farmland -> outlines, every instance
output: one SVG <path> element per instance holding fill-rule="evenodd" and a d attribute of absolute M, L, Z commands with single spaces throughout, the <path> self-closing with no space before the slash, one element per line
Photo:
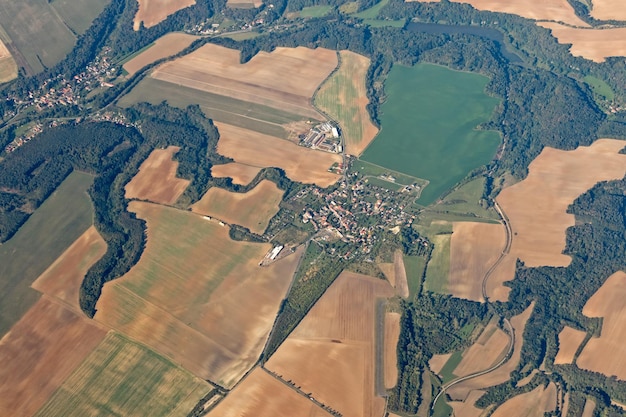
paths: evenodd
<path fill-rule="evenodd" d="M 590 15 L 596 19 L 601 20 L 626 20 L 626 9 L 624 9 L 623 4 L 620 0 L 592 0 L 592 6 L 590 11 Z"/>
<path fill-rule="evenodd" d="M 500 141 L 498 133 L 492 131 L 476 130 L 480 124 L 489 120 L 498 100 L 483 93 L 489 78 L 477 74 L 453 71 L 444 67 L 430 64 L 418 64 L 413 67 L 394 65 L 384 85 L 387 99 L 381 107 L 381 132 L 361 156 L 363 160 L 416 177 L 429 180 L 430 184 L 422 191 L 418 203 L 424 206 L 431 204 L 445 191 L 463 178 L 471 170 L 489 162 L 492 158 Z"/>
<path fill-rule="evenodd" d="M 451 234 L 439 234 L 434 236 L 433 236 L 431 240 L 434 245 L 434 247 L 431 258 L 427 265 L 426 273 L 426 277 L 424 285 L 426 289 L 430 291 L 444 293 L 448 291 L 448 283 L 450 264 L 450 252 Z"/>
<path fill-rule="evenodd" d="M 155 25 L 164 20 L 170 15 L 181 9 L 194 5 L 197 0 L 138 0 L 139 8 L 134 19 L 134 29 L 138 31 L 143 21 L 144 27 L 148 28 Z"/>
<path fill-rule="evenodd" d="M 344 143 L 344 151 L 348 154 L 359 156 L 379 132 L 373 124 L 366 108 L 368 102 L 365 80 L 370 63 L 368 58 L 349 51 L 339 51 L 340 61 L 340 67 L 320 88 L 316 94 L 314 101 L 317 106 L 334 119 L 339 122 Z"/>
<path fill-rule="evenodd" d="M 260 7 L 263 3 L 262 4 L 262 0 L 227 0 L 227 6 L 233 8 L 256 8 Z"/>
<path fill-rule="evenodd" d="M 49 3 L 71 30 L 80 35 L 87 31 L 93 20 L 101 13 L 111 0 L 52 0 Z"/>
<path fill-rule="evenodd" d="M 580 345 L 586 337 L 586 332 L 578 330 L 565 326 L 563 330 L 559 334 L 558 338 L 559 344 L 559 349 L 554 361 L 554 365 L 563 364 L 569 364 L 573 362 L 576 352 Z"/>
<path fill-rule="evenodd" d="M 487 369 L 502 359 L 507 351 L 507 347 L 509 343 L 509 338 L 504 331 L 497 327 L 497 321 L 492 320 L 484 329 L 474 344 L 467 349 L 462 355 L 462 359 L 458 365 L 454 370 L 454 374 L 460 377 Z"/>
<path fill-rule="evenodd" d="M 393 296 L 393 288 L 385 281 L 344 271 L 326 291 L 296 328 L 266 364 L 267 368 L 285 380 L 290 381 L 321 403 L 339 412 L 345 417 L 361 416 L 366 417 L 379 416 L 384 413 L 385 400 L 375 395 L 375 363 L 375 338 L 382 335 L 376 331 L 377 299 Z"/>
<path fill-rule="evenodd" d="M 529 392 L 514 397 L 506 402 L 496 409 L 492 416 L 497 417 L 543 417 L 543 415 L 556 409 L 557 391 L 555 385 L 551 383 L 546 387 L 540 386 Z"/>
<path fill-rule="evenodd" d="M 186 416 L 191 408 L 213 387 L 151 351 L 119 334 L 111 331 L 107 336 L 62 385 L 35 416 L 62 416 L 66 417 L 94 415 L 145 416 Z"/>
<path fill-rule="evenodd" d="M 146 248 L 137 265 L 122 278 L 106 284 L 97 306 L 96 320 L 122 332 L 180 364 L 199 377 L 212 380 L 224 386 L 232 386 L 254 364 L 262 350 L 280 304 L 289 286 L 301 252 L 262 268 L 258 264 L 272 245 L 234 241 L 229 238 L 229 228 L 192 213 L 154 204 L 133 202 L 128 207 L 148 223 L 148 236 Z M 180 348 L 179 340 L 185 340 L 185 349 Z M 176 244 L 172 246 L 171 237 L 176 235 Z"/>
<path fill-rule="evenodd" d="M 588 300 L 583 309 L 583 314 L 589 317 L 603 317 L 602 329 L 600 337 L 592 337 L 585 346 L 577 361 L 577 365 L 581 368 L 603 373 L 608 376 L 615 375 L 622 380 L 626 380 L 626 350 L 623 342 L 626 335 L 626 326 L 624 325 L 626 318 L 626 272 L 619 271 L 610 276 L 600 289 Z"/>
<path fill-rule="evenodd" d="M 288 177 L 293 180 L 305 183 L 313 183 L 322 187 L 327 187 L 339 180 L 340 176 L 327 171 L 333 164 L 340 163 L 342 159 L 340 155 L 309 149 L 281 139 L 230 125 L 216 123 L 220 134 L 217 149 L 218 153 L 231 158 L 240 163 L 261 168 L 268 167 L 277 167 L 283 169 Z"/>
<path fill-rule="evenodd" d="M 151 201 L 157 203 L 166 204 L 173 205 L 191 182 L 185 179 L 177 178 L 176 174 L 178 167 L 178 162 L 173 160 L 174 154 L 181 149 L 172 145 L 165 149 L 155 149 L 141 165 L 139 171 L 125 187 L 125 196 L 129 199 L 138 199 Z"/>
<path fill-rule="evenodd" d="M 603 62 L 607 57 L 622 56 L 626 56 L 626 28 L 589 29 L 573 28 L 556 23 L 548 22 L 542 22 L 540 25 L 551 30 L 553 35 L 558 39 L 559 43 L 566 44 L 571 44 L 570 51 L 572 55 L 578 56 L 598 62 Z"/>
<path fill-rule="evenodd" d="M 17 77 L 17 65 L 10 52 L 0 38 L 0 83 L 7 82 Z"/>
<path fill-rule="evenodd" d="M 234 162 L 235 163 L 231 163 L 220 165 L 214 165 L 211 169 L 211 175 L 216 178 L 227 177 L 232 179 L 233 184 L 246 185 L 252 181 L 260 171 L 259 167 L 250 166 Z"/>
<path fill-rule="evenodd" d="M 186 48 L 195 40 L 200 38 L 197 36 L 177 32 L 169 33 L 156 40 L 154 44 L 150 47 L 131 59 L 123 65 L 123 69 L 131 76 L 144 67 L 163 58 L 174 55 Z"/>
<path fill-rule="evenodd" d="M 246 193 L 236 193 L 214 187 L 208 190 L 198 202 L 191 207 L 193 212 L 217 218 L 227 223 L 241 225 L 258 234 L 263 234 L 268 225 L 271 218 L 278 212 L 283 193 L 275 184 L 267 180 L 262 180 L 258 185 Z"/>
<path fill-rule="evenodd" d="M 0 304 L 2 308 L 0 316 L 0 334 L 4 334 L 36 301 L 39 296 L 30 286 L 73 242 L 87 230 L 92 223 L 93 208 L 86 191 L 93 181 L 93 176 L 74 171 L 56 190 L 31 216 L 12 238 L 0 246 Z"/>
<path fill-rule="evenodd" d="M 398 377 L 397 360 L 397 347 L 400 331 L 400 321 L 401 315 L 398 313 L 389 312 L 385 314 L 384 336 L 385 340 L 384 345 L 384 386 L 388 389 L 392 388 L 396 385 Z"/>
<path fill-rule="evenodd" d="M 484 221 L 484 222 L 495 221 L 499 219 L 497 213 L 494 209 L 485 207 L 483 202 L 483 192 L 485 188 L 485 177 L 479 177 L 465 183 L 454 189 L 444 197 L 436 204 L 430 206 L 421 213 L 420 218 L 431 217 L 441 220 L 445 220 Z"/>

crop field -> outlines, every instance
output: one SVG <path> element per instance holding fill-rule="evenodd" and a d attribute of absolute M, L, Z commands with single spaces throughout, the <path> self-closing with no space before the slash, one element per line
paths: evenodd
<path fill-rule="evenodd" d="M 209 413 L 206 417 L 293 417 L 297 416 L 316 417 L 332 417 L 329 413 L 309 400 L 306 396 L 300 394 L 261 368 L 257 367 L 222 401 Z"/>
<path fill-rule="evenodd" d="M 426 267 L 426 258 L 419 256 L 404 256 L 404 259 L 403 259 L 407 276 L 407 280 L 409 289 L 409 297 L 412 298 L 419 292 L 423 276 L 423 273 Z"/>
<path fill-rule="evenodd" d="M 495 221 L 499 219 L 496 211 L 492 208 L 488 209 L 484 208 L 480 203 L 482 199 L 485 185 L 485 177 L 479 177 L 469 181 L 443 197 L 437 204 L 432 205 L 423 212 L 426 213 L 433 213 L 433 216 L 441 218 L 451 215 L 459 217 L 463 217 L 468 221 Z"/>
<path fill-rule="evenodd" d="M 128 208 L 147 221 L 147 245 L 138 263 L 127 275 L 105 285 L 97 307 L 95 319 L 158 351 L 203 379 L 208 379 L 225 386 L 231 386 L 249 370 L 259 357 L 281 303 L 289 286 L 301 252 L 287 257 L 266 267 L 259 267 L 259 263 L 272 245 L 234 241 L 229 238 L 229 228 L 190 212 L 148 203 L 132 202 Z M 184 349 L 180 349 L 180 340 L 185 340 Z M 172 236 L 176 236 L 176 243 L 172 245 Z"/>
<path fill-rule="evenodd" d="M 558 338 L 559 342 L 559 347 L 558 352 L 554 360 L 554 365 L 565 364 L 570 364 L 573 362 L 575 354 L 580 345 L 586 337 L 586 332 L 582 331 L 566 326 L 559 334 Z"/>
<path fill-rule="evenodd" d="M 92 21 L 101 13 L 111 0 L 52 0 L 50 4 L 66 24 L 75 32 L 80 35 L 87 31 L 90 26 Z"/>
<path fill-rule="evenodd" d="M 409 298 L 409 289 L 408 284 L 407 275 L 404 263 L 403 255 L 401 250 L 397 250 L 394 254 L 394 286 L 398 295 L 404 298 Z"/>
<path fill-rule="evenodd" d="M 385 314 L 384 337 L 384 384 L 385 388 L 390 389 L 394 387 L 397 383 L 398 378 L 397 357 L 397 348 L 400 332 L 400 321 L 401 315 L 398 313 L 389 312 Z"/>
<path fill-rule="evenodd" d="M 219 188 L 213 187 L 208 190 L 197 203 L 191 207 L 193 212 L 208 216 L 215 217 L 227 223 L 241 225 L 258 234 L 263 234 L 268 225 L 270 220 L 279 210 L 279 204 L 285 191 L 279 189 L 272 181 L 263 180 L 248 193 L 235 193 Z"/>
<path fill-rule="evenodd" d="M 260 171 L 260 168 L 235 162 L 221 165 L 214 165 L 211 169 L 211 175 L 216 178 L 227 177 L 232 179 L 233 184 L 246 185 L 250 183 L 257 175 Z"/>
<path fill-rule="evenodd" d="M 626 56 L 626 28 L 589 29 L 573 28 L 556 23 L 550 22 L 542 22 L 540 25 L 551 30 L 552 35 L 556 37 L 559 43 L 564 44 L 571 44 L 570 53 L 575 56 L 579 56 L 597 62 L 603 62 L 607 57 L 622 56 Z"/>
<path fill-rule="evenodd" d="M 603 318 L 601 334 L 599 338 L 593 337 L 589 340 L 577 360 L 577 365 L 581 368 L 603 373 L 608 376 L 615 375 L 622 380 L 626 380 L 626 347 L 624 343 L 626 335 L 626 328 L 624 324 L 626 319 L 626 272 L 620 271 L 610 276 L 598 291 L 588 300 L 583 309 L 583 315 L 590 317 L 599 317 Z"/>
<path fill-rule="evenodd" d="M 529 166 L 529 173 L 526 179 L 503 190 L 496 199 L 509 219 L 513 234 L 511 253 L 506 257 L 519 258 L 529 267 L 548 266 L 568 266 L 571 260 L 569 256 L 562 254 L 566 243 L 565 229 L 575 225 L 575 215 L 566 213 L 567 208 L 575 199 L 600 181 L 622 178 L 626 173 L 626 155 L 617 154 L 625 145 L 624 141 L 608 139 L 599 139 L 588 147 L 580 147 L 571 151 L 564 151 L 546 147 L 541 153 Z"/>
<path fill-rule="evenodd" d="M 227 6 L 233 8 L 256 8 L 260 7 L 263 3 L 262 0 L 227 0 Z"/>
<path fill-rule="evenodd" d="M 134 19 L 134 29 L 139 30 L 141 23 L 148 28 L 157 24 L 164 20 L 170 15 L 177 11 L 195 4 L 197 0 L 138 0 L 139 8 Z"/>
<path fill-rule="evenodd" d="M 288 177 L 295 181 L 306 183 L 313 183 L 321 187 L 327 187 L 339 180 L 340 176 L 327 171 L 333 164 L 342 162 L 341 155 L 309 149 L 281 139 L 234 126 L 217 123 L 220 136 L 217 147 L 218 153 L 231 158 L 240 163 L 261 168 L 268 167 L 277 167 L 283 169 Z"/>
<path fill-rule="evenodd" d="M 593 417 L 596 404 L 594 400 L 588 397 L 586 400 L 582 415 L 581 417 Z"/>
<path fill-rule="evenodd" d="M 540 386 L 527 393 L 521 394 L 510 399 L 496 409 L 492 416 L 497 417 L 543 417 L 547 413 L 556 410 L 557 394 L 557 390 L 555 384 L 551 383 L 546 387 Z"/>
<path fill-rule="evenodd" d="M 474 417 L 479 417 L 486 411 L 483 409 L 477 408 L 474 403 L 486 392 L 479 390 L 475 390 L 470 392 L 467 398 L 464 402 L 458 401 L 452 401 L 447 404 L 453 409 L 453 416 Z"/>
<path fill-rule="evenodd" d="M 103 256 L 107 249 L 107 245 L 93 225 L 79 237 L 44 273 L 39 276 L 32 286 L 36 290 L 63 303 L 69 308 L 82 315 L 78 301 L 80 288 L 83 280 L 89 268 Z"/>
<path fill-rule="evenodd" d="M 626 20 L 626 10 L 623 6 L 625 5 L 619 0 L 591 0 L 592 6 L 590 11 L 590 15 L 596 19 L 601 20 Z"/>
<path fill-rule="evenodd" d="M 0 312 L 0 336 L 10 329 L 39 298 L 39 294 L 30 287 L 33 282 L 77 239 L 92 225 L 93 209 L 90 199 L 86 192 L 94 179 L 91 175 L 74 171 L 34 213 L 12 238 L 0 246 Z"/>
<path fill-rule="evenodd" d="M 169 33 L 156 40 L 154 44 L 150 47 L 124 64 L 123 69 L 127 71 L 131 76 L 144 67 L 163 58 L 174 55 L 188 47 L 194 41 L 201 37 L 179 32 L 173 33 Z"/>
<path fill-rule="evenodd" d="M 0 38 L 0 83 L 7 82 L 17 77 L 17 65 L 10 52 Z"/>
<path fill-rule="evenodd" d="M 431 240 L 434 245 L 434 247 L 431 258 L 427 265 L 425 281 L 424 286 L 427 290 L 435 292 L 444 293 L 448 293 L 448 282 L 450 266 L 450 258 L 451 234 L 439 234 L 432 237 Z"/>
<path fill-rule="evenodd" d="M 89 320 L 81 313 L 74 313 L 44 295 L 0 341 L 0 357 L 3 363 L 0 369 L 0 414 L 4 416 L 32 416 L 50 397 L 64 381 L 96 347 L 107 333 Z"/>
<path fill-rule="evenodd" d="M 435 354 L 429 361 L 429 367 L 431 371 L 435 374 L 440 374 L 442 369 L 449 360 L 453 353 L 448 353 L 446 354 Z"/>
<path fill-rule="evenodd" d="M 394 291 L 386 281 L 350 272 L 343 272 L 328 289 L 266 364 L 267 368 L 284 379 L 292 382 L 320 402 L 339 412 L 345 417 L 377 417 L 384 414 L 385 400 L 375 395 L 376 337 L 383 337 L 384 332 L 376 332 L 376 310 L 377 299 L 393 296 Z"/>
<path fill-rule="evenodd" d="M 56 416 L 77 417 L 95 415 L 106 415 L 146 417 L 171 416 L 186 416 L 199 400 L 212 389 L 210 385 L 144 347 L 114 332 L 110 332 L 107 336 L 70 376 L 35 416 L 40 417 Z"/>
<path fill-rule="evenodd" d="M 359 156 L 374 138 L 378 132 L 378 128 L 372 123 L 366 107 L 369 102 L 365 81 L 370 63 L 369 58 L 349 51 L 340 51 L 340 67 L 332 76 L 327 79 L 316 94 L 314 100 L 315 104 L 326 113 L 339 122 L 344 143 L 344 151 L 348 154 Z"/>
<path fill-rule="evenodd" d="M 454 374 L 458 376 L 464 376 L 487 369 L 501 360 L 506 353 L 509 339 L 505 332 L 497 327 L 497 320 L 492 320 L 484 329 L 474 344 L 467 349 L 462 355 L 462 359 L 458 365 L 454 370 Z"/>
<path fill-rule="evenodd" d="M 321 115 L 311 106 L 311 98 L 319 85 L 325 80 L 338 64 L 336 52 L 323 48 L 311 49 L 303 47 L 291 48 L 277 48 L 272 53 L 260 52 L 244 64 L 240 64 L 240 51 L 212 44 L 207 44 L 192 53 L 159 66 L 152 74 L 153 78 L 206 92 L 262 105 L 297 114 L 305 118 L 322 119 Z"/>
<path fill-rule="evenodd" d="M 485 87 L 489 81 L 487 77 L 473 73 L 454 71 L 445 67 L 429 64 L 418 64 L 412 67 L 394 65 L 384 85 L 387 99 L 381 107 L 381 132 L 362 154 L 362 159 L 380 166 L 431 181 L 421 194 L 417 202 L 425 207 L 436 201 L 439 196 L 462 179 L 472 170 L 489 162 L 493 157 L 500 142 L 500 136 L 496 132 L 475 129 L 481 124 L 488 121 L 499 100 L 484 94 Z"/>
<path fill-rule="evenodd" d="M 141 165 L 138 172 L 125 187 L 125 195 L 127 199 L 134 199 L 147 200 L 152 202 L 171 205 L 175 203 L 188 186 L 191 181 L 181 178 L 177 178 L 176 175 L 179 163 L 173 159 L 174 155 L 181 149 L 175 146 L 170 146 L 166 149 L 154 149 L 149 156 Z"/>

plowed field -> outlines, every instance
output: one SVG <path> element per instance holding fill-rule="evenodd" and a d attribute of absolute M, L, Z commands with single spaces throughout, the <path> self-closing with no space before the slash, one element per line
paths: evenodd
<path fill-rule="evenodd" d="M 539 24 L 551 30 L 553 35 L 558 39 L 559 43 L 566 44 L 571 44 L 570 51 L 572 55 L 582 57 L 597 62 L 603 62 L 608 57 L 621 57 L 626 56 L 626 28 L 588 29 L 573 28 L 556 23 L 548 22 L 544 22 Z"/>

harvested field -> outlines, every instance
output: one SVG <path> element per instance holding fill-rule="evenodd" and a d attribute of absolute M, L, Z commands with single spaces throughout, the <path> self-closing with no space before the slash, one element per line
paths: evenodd
<path fill-rule="evenodd" d="M 164 20 L 170 15 L 177 11 L 195 4 L 197 0 L 138 0 L 139 8 L 134 19 L 134 30 L 139 30 L 141 23 L 147 28 L 154 26 Z"/>
<path fill-rule="evenodd" d="M 601 20 L 621 20 L 626 21 L 626 8 L 624 8 L 624 3 L 620 0 L 591 0 L 592 6 L 590 11 L 590 15 L 596 19 Z"/>
<path fill-rule="evenodd" d="M 593 417 L 596 404 L 594 400 L 588 397 L 586 400 L 582 415 L 581 417 Z"/>
<path fill-rule="evenodd" d="M 271 219 L 279 210 L 279 204 L 285 191 L 279 189 L 272 181 L 262 180 L 258 185 L 246 193 L 235 193 L 220 188 L 212 187 L 202 196 L 201 200 L 194 204 L 191 208 L 193 212 L 208 216 L 215 217 L 227 223 L 241 225 L 258 234 L 263 234 Z"/>
<path fill-rule="evenodd" d="M 272 53 L 260 52 L 244 64 L 240 64 L 240 51 L 212 44 L 207 44 L 190 54 L 159 66 L 152 74 L 153 78 L 171 83 L 266 106 L 298 114 L 306 118 L 322 119 L 321 115 L 311 106 L 311 98 L 317 88 L 337 66 L 337 57 L 335 52 L 327 49 L 319 48 L 314 50 L 303 47 L 293 48 L 276 48 Z"/>
<path fill-rule="evenodd" d="M 566 213 L 568 206 L 580 195 L 601 181 L 623 178 L 626 173 L 626 155 L 618 154 L 626 142 L 612 139 L 599 139 L 586 148 L 582 146 L 572 151 L 564 151 L 546 147 L 541 153 L 529 166 L 529 173 L 526 179 L 503 190 L 496 199 L 509 219 L 513 234 L 513 240 L 509 258 L 520 258 L 528 267 L 549 266 L 568 266 L 571 260 L 570 256 L 562 254 L 566 241 L 565 232 L 567 228 L 575 225 L 575 215 Z"/>
<path fill-rule="evenodd" d="M 475 390 L 470 392 L 467 398 L 464 402 L 458 401 L 452 401 L 447 404 L 452 407 L 454 416 L 471 417 L 480 417 L 486 410 L 475 407 L 475 402 L 486 392 L 479 390 Z"/>
<path fill-rule="evenodd" d="M 366 107 L 369 103 L 365 81 L 370 63 L 369 58 L 349 51 L 340 51 L 340 67 L 320 88 L 314 99 L 316 105 L 326 113 L 339 122 L 344 143 L 344 151 L 348 154 L 359 156 L 374 138 L 378 132 L 378 128 L 373 125 Z"/>
<path fill-rule="evenodd" d="M 149 156 L 141 165 L 138 172 L 125 187 L 125 197 L 128 199 L 139 199 L 169 205 L 174 204 L 190 183 L 190 181 L 185 179 L 177 178 L 176 175 L 179 163 L 173 160 L 173 155 L 181 149 L 175 146 L 170 146 L 166 149 L 154 149 Z"/>
<path fill-rule="evenodd" d="M 334 163 L 341 163 L 342 159 L 340 155 L 305 148 L 284 140 L 249 130 L 225 124 L 219 123 L 217 125 L 220 135 L 217 148 L 218 153 L 231 158 L 240 163 L 261 168 L 268 167 L 277 167 L 283 169 L 288 177 L 295 181 L 306 183 L 313 183 L 321 187 L 327 187 L 339 180 L 340 176 L 327 171 Z"/>
<path fill-rule="evenodd" d="M 395 264 L 393 263 L 377 263 L 378 266 L 385 276 L 391 285 L 395 288 Z"/>
<path fill-rule="evenodd" d="M 570 364 L 573 362 L 575 354 L 580 345 L 586 337 L 586 332 L 578 330 L 565 326 L 563 330 L 559 334 L 558 338 L 559 342 L 559 347 L 558 352 L 554 360 L 554 365 L 565 364 Z"/>
<path fill-rule="evenodd" d="M 447 354 L 438 354 L 434 355 L 429 361 L 429 367 L 431 371 L 435 374 L 439 374 L 452 355 L 452 352 Z"/>
<path fill-rule="evenodd" d="M 553 36 L 557 38 L 558 42 L 562 44 L 572 44 L 570 48 L 570 53 L 574 56 L 579 56 L 597 62 L 603 62 L 608 57 L 621 57 L 626 56 L 626 28 L 587 29 L 573 28 L 556 23 L 548 22 L 543 22 L 539 25 L 551 30 Z"/>
<path fill-rule="evenodd" d="M 409 291 L 407 278 L 402 251 L 398 249 L 394 254 L 394 286 L 396 289 L 397 294 L 405 299 L 409 297 Z"/>
<path fill-rule="evenodd" d="M 233 184 L 246 185 L 250 183 L 256 176 L 260 172 L 260 168 L 235 162 L 221 165 L 214 165 L 211 169 L 211 175 L 216 178 L 229 177 L 232 179 Z"/>
<path fill-rule="evenodd" d="M 482 286 L 483 280 L 486 274 L 499 258 L 505 246 L 506 240 L 506 229 L 500 224 L 494 224 L 471 222 L 453 222 L 453 232 L 450 243 L 450 264 L 447 291 L 454 296 L 475 301 L 483 301 Z M 514 269 L 509 272 L 514 273 Z"/>
<path fill-rule="evenodd" d="M 83 314 L 78 303 L 80 289 L 83 280 L 89 268 L 103 256 L 107 249 L 107 245 L 93 225 L 81 236 L 33 283 L 32 287 L 38 291 L 63 303 L 78 314 Z"/>
<path fill-rule="evenodd" d="M 213 388 L 209 384 L 177 366 L 150 350 L 114 332 L 110 332 L 107 336 L 70 376 L 35 416 L 40 417 L 58 416 L 69 417 L 78 417 L 100 415 L 144 417 L 186 416 L 201 398 Z"/>
<path fill-rule="evenodd" d="M 466 350 L 463 354 L 463 358 L 459 364 L 454 370 L 454 374 L 460 377 L 484 370 L 497 363 L 503 358 L 506 353 L 509 342 L 509 338 L 505 332 L 497 327 L 497 320 L 492 320 L 485 328 L 475 343 Z"/>
<path fill-rule="evenodd" d="M 386 389 L 390 389 L 396 386 L 398 378 L 397 355 L 397 348 L 400 332 L 400 321 L 401 315 L 398 313 L 389 312 L 385 314 L 384 340 L 384 384 Z"/>
<path fill-rule="evenodd" d="M 331 415 L 320 407 L 316 405 L 305 396 L 298 393 L 286 384 L 262 369 L 257 367 L 221 402 L 206 416 L 211 417 L 293 417 L 297 416 L 316 417 L 330 417 Z"/>
<path fill-rule="evenodd" d="M 81 314 L 77 314 L 44 296 L 40 299 L 0 341 L 0 359 L 3 365 L 0 369 L 0 416 L 32 416 L 50 397 L 60 387 L 64 381 L 96 347 L 105 336 L 107 331 L 100 328 Z"/>
<path fill-rule="evenodd" d="M 169 33 L 156 40 L 154 44 L 150 47 L 124 64 L 123 68 L 131 76 L 144 67 L 161 59 L 174 55 L 188 47 L 193 42 L 201 37 L 179 32 Z"/>
<path fill-rule="evenodd" d="M 17 70 L 17 65 L 10 52 L 0 38 L 0 83 L 8 82 L 16 78 L 18 73 Z"/>
<path fill-rule="evenodd" d="M 529 392 L 516 396 L 502 404 L 492 415 L 494 417 L 543 417 L 544 413 L 556 410 L 557 394 L 555 384 L 551 383 L 546 387 L 540 386 Z"/>
<path fill-rule="evenodd" d="M 626 346 L 624 342 L 626 338 L 626 272 L 620 271 L 610 276 L 598 291 L 588 300 L 583 309 L 583 315 L 590 317 L 599 317 L 603 318 L 601 334 L 599 338 L 592 337 L 585 346 L 576 363 L 581 368 L 602 373 L 608 376 L 616 375 L 620 380 L 626 380 Z"/>
<path fill-rule="evenodd" d="M 375 396 L 375 338 L 383 335 L 376 335 L 376 306 L 378 298 L 393 296 L 393 289 L 386 281 L 344 271 L 328 289 L 266 364 L 267 368 L 284 379 L 292 382 L 320 402 L 336 410 L 345 417 L 378 417 L 384 414 L 385 400 Z"/>
<path fill-rule="evenodd" d="M 96 319 L 161 353 L 203 379 L 209 379 L 225 386 L 232 386 L 258 359 L 296 268 L 301 251 L 265 267 L 257 265 L 272 246 L 267 244 L 234 241 L 229 238 L 229 228 L 220 226 L 217 221 L 208 221 L 196 214 L 155 204 L 132 202 L 128 208 L 147 221 L 147 245 L 137 265 L 121 278 L 106 284 L 97 306 Z M 182 350 L 180 340 L 186 341 Z M 177 236 L 173 245 L 172 236 Z"/>
<path fill-rule="evenodd" d="M 263 3 L 262 0 L 227 0 L 227 4 L 226 2 L 227 7 L 236 8 L 256 8 L 260 7 Z"/>

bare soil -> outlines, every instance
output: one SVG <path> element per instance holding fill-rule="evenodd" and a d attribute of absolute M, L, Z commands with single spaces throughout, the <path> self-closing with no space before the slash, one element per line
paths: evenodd
<path fill-rule="evenodd" d="M 563 330 L 559 334 L 558 338 L 559 342 L 559 349 L 554 361 L 554 365 L 567 364 L 571 364 L 574 358 L 576 352 L 586 335 L 586 332 L 578 330 L 565 326 Z"/>
<path fill-rule="evenodd" d="M 216 178 L 227 177 L 231 177 L 233 184 L 244 185 L 249 184 L 256 176 L 259 172 L 261 168 L 242 164 L 240 163 L 235 162 L 221 165 L 214 165 L 211 170 L 211 175 Z"/>
<path fill-rule="evenodd" d="M 123 69 L 127 71 L 130 77 L 144 67 L 166 57 L 174 55 L 186 48 L 195 40 L 200 38 L 200 37 L 184 33 L 174 32 L 165 35 L 155 41 L 155 44 L 132 59 L 123 65 Z"/>
<path fill-rule="evenodd" d="M 147 28 L 154 26 L 164 20 L 170 15 L 181 9 L 194 5 L 197 0 L 138 0 L 139 8 L 134 19 L 134 29 L 139 30 L 142 21 L 144 25 Z"/>
<path fill-rule="evenodd" d="M 579 56 L 597 62 L 603 62 L 609 57 L 622 57 L 626 56 L 626 28 L 585 29 L 568 27 L 557 23 L 547 22 L 542 22 L 540 25 L 551 30 L 553 34 L 561 44 L 571 44 L 570 53 L 575 56 Z"/>
<path fill-rule="evenodd" d="M 385 325 L 384 336 L 385 340 L 384 347 L 384 372 L 385 388 L 390 389 L 396 386 L 398 378 L 397 357 L 397 348 L 400 332 L 400 321 L 401 315 L 398 313 L 389 312 L 385 314 Z"/>

